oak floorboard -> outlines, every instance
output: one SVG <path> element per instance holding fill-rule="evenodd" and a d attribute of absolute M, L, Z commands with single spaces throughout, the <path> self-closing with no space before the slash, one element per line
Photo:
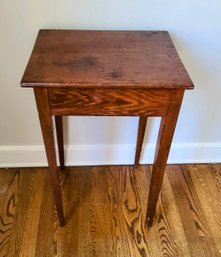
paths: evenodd
<path fill-rule="evenodd" d="M 209 229 L 212 242 L 210 243 L 210 247 L 214 253 L 209 254 L 216 256 L 221 256 L 221 244 L 220 246 L 221 238 L 221 206 L 220 197 L 217 193 L 217 190 L 216 184 L 213 183 L 213 176 L 216 175 L 217 169 L 212 165 L 208 165 L 206 168 L 205 165 L 198 165 L 196 166 L 186 166 L 193 182 L 198 197 L 201 205 L 204 212 L 203 214 L 207 225 Z M 211 172 L 206 172 L 208 168 Z M 217 189 L 220 191 L 221 188 Z"/>
<path fill-rule="evenodd" d="M 60 182 L 65 216 L 67 223 L 65 227 L 60 227 L 53 198 L 53 194 L 47 174 L 47 168 L 32 168 L 0 169 L 0 257 L 9 257 L 13 256 L 30 257 L 131 257 L 167 257 L 171 256 L 186 257 L 204 256 L 213 257 L 221 256 L 221 164 L 192 164 L 190 165 L 168 165 L 166 171 L 152 228 L 146 229 L 144 224 L 152 165 L 144 165 L 136 168 L 129 166 L 70 167 L 59 173 Z"/>
<path fill-rule="evenodd" d="M 35 252 L 36 238 L 37 237 L 40 214 L 42 200 L 43 194 L 43 189 L 42 185 L 44 184 L 44 178 L 42 169 L 36 169 L 31 176 L 29 181 L 25 180 L 26 176 L 25 172 L 21 172 L 21 188 L 25 188 L 26 185 L 28 190 L 21 190 L 26 194 L 23 198 L 21 194 L 20 206 L 21 204 L 21 209 L 19 209 L 17 213 L 23 213 L 25 208 L 26 215 L 23 222 L 24 224 L 23 237 L 21 243 L 19 247 L 19 256 L 30 257 L 35 256 Z M 26 195 L 27 201 L 23 200 Z M 21 215 L 16 215 L 19 216 Z"/>
<path fill-rule="evenodd" d="M 162 192 L 159 198 L 158 210 L 156 216 L 157 222 L 156 222 L 159 246 L 161 250 L 162 256 L 191 256 L 188 246 L 185 242 L 187 242 L 187 238 L 184 230 L 181 218 L 179 214 L 179 210 L 176 204 L 176 201 L 167 175 L 170 171 L 168 168 L 162 187 Z"/>
<path fill-rule="evenodd" d="M 170 181 L 172 185 L 176 199 L 176 201 L 185 231 L 187 237 L 189 242 L 190 252 L 191 250 L 191 256 L 219 256 L 217 249 L 214 244 L 213 237 L 211 230 L 206 221 L 205 216 L 206 209 L 203 209 L 202 205 L 199 198 L 191 176 L 191 170 L 187 168 L 189 167 L 182 165 L 179 171 L 169 173 L 170 177 Z M 174 166 L 174 169 L 179 169 L 179 166 Z"/>
<path fill-rule="evenodd" d="M 17 169 L 12 169 L 14 170 L 8 169 L 2 169 L 0 183 L 0 207 L 1 205 L 0 212 L 0 256 L 7 256 L 8 252 L 8 249 L 10 249 L 10 237 L 13 232 L 13 226 L 14 218 L 16 210 L 17 198 L 17 194 L 14 192 L 17 192 L 16 188 L 17 186 Z"/>

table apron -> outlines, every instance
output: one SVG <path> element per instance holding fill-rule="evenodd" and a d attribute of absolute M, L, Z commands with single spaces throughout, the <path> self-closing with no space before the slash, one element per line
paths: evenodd
<path fill-rule="evenodd" d="M 115 116 L 160 116 L 162 117 L 166 115 L 167 107 L 170 101 L 172 90 L 140 89 L 135 89 L 101 88 L 97 89 L 91 88 L 68 88 L 62 89 L 56 88 L 48 89 L 48 93 L 50 104 L 50 113 L 53 115 L 80 115 Z"/>

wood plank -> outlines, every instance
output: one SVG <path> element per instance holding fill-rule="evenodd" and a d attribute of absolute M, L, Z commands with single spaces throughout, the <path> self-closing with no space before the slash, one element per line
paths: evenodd
<path fill-rule="evenodd" d="M 198 194 L 194 186 L 188 167 L 183 165 L 180 172 L 178 172 L 179 167 L 175 165 L 173 172 L 169 173 L 170 182 L 171 182 L 176 199 L 176 201 L 180 214 L 185 231 L 188 238 L 190 242 L 195 242 L 189 244 L 192 257 L 193 256 L 220 256 L 214 244 L 213 237 L 210 228 L 207 223 L 205 217 L 205 213 L 207 210 L 203 210 L 201 203 L 199 199 Z"/>
<path fill-rule="evenodd" d="M 0 205 L 1 203 L 0 213 L 1 217 L 0 222 L 0 256 L 10 256 L 12 255 L 8 254 L 12 246 L 10 243 L 10 238 L 13 232 L 13 225 L 16 211 L 17 207 L 18 197 L 18 181 L 19 177 L 18 170 L 16 169 L 9 169 L 7 170 L 1 170 L 0 177 L 1 175 L 0 184 Z"/>
<path fill-rule="evenodd" d="M 22 193 L 27 194 L 28 202 L 24 201 L 24 196 L 21 195 L 20 204 L 21 204 L 21 208 L 18 212 L 22 213 L 24 217 L 24 210 L 27 209 L 26 214 L 22 240 L 19 249 L 19 256 L 30 257 L 35 256 L 36 247 L 36 240 L 38 232 L 38 229 L 40 221 L 40 211 L 42 202 L 43 192 L 43 188 L 45 176 L 44 175 L 44 170 L 40 169 L 35 169 L 35 172 L 32 171 L 32 176 L 29 176 L 30 178 L 29 182 L 27 180 L 26 172 L 21 172 L 21 188 L 23 188 Z M 27 184 L 29 191 L 24 189 Z M 16 225 L 20 227 L 20 224 Z M 28 183 L 24 183 L 27 181 Z"/>
<path fill-rule="evenodd" d="M 48 170 L 44 168 L 31 168 L 0 170 L 0 256 L 57 257 L 65 256 L 88 257 L 96 256 L 101 257 L 122 257 L 177 256 L 181 257 L 186 256 L 221 256 L 221 225 L 220 221 L 221 211 L 220 199 L 221 195 L 221 164 L 212 165 L 168 165 L 166 171 L 157 208 L 153 227 L 147 231 L 144 227 L 144 222 L 146 210 L 146 205 L 151 174 L 151 165 L 145 165 L 135 168 L 131 166 L 91 167 L 80 167 L 70 168 L 59 174 L 59 179 L 63 197 L 64 210 L 67 215 L 67 223 L 66 227 L 60 227 L 53 199 L 53 192 L 47 174 Z"/>
<path fill-rule="evenodd" d="M 53 198 L 53 193 L 47 173 L 48 171 L 47 169 L 43 169 L 43 174 L 44 182 L 42 185 L 43 194 L 40 211 L 39 218 L 40 221 L 38 227 L 38 233 L 36 239 L 35 251 L 35 255 L 36 257 L 45 256 L 43 257 L 50 256 L 56 256 L 56 242 L 54 239 L 56 233 L 56 229 L 54 229 L 54 223 L 57 223 L 58 221 L 55 209 Z"/>
<path fill-rule="evenodd" d="M 166 173 L 162 187 L 162 192 L 160 196 L 156 218 L 156 223 L 157 231 L 156 229 L 157 237 L 159 243 L 159 247 L 163 256 L 191 256 L 188 244 L 185 242 L 188 242 L 188 238 L 186 236 L 185 231 L 183 227 L 181 216 L 179 214 L 179 210 L 176 203 L 175 197 L 173 193 L 171 185 L 169 181 L 167 173 L 171 171 L 167 168 Z"/>
<path fill-rule="evenodd" d="M 218 243 L 221 242 L 221 209 L 220 194 L 217 194 L 217 190 L 221 193 L 221 173 L 219 173 L 219 165 L 187 165 L 187 171 L 190 175 L 192 180 L 199 199 L 201 204 L 202 209 L 204 212 L 204 216 L 210 232 L 210 237 L 212 242 L 209 244 L 212 251 L 213 256 L 221 256 L 221 245 Z"/>

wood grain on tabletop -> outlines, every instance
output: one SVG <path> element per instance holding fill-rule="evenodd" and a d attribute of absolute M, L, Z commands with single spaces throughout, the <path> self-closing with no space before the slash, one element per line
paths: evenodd
<path fill-rule="evenodd" d="M 31 56 L 23 77 L 21 82 L 21 86 L 28 87 L 43 86 L 52 87 L 56 86 L 61 87 L 116 87 L 130 87 L 178 89 L 188 89 L 193 88 L 193 84 L 188 75 L 178 55 L 168 32 L 164 31 L 111 31 L 65 30 L 40 30 Z"/>

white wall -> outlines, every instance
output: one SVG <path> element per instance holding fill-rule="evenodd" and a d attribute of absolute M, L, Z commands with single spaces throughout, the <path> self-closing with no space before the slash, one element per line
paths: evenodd
<path fill-rule="evenodd" d="M 221 17 L 221 2 L 217 0 L 206 1 L 144 0 L 115 0 L 109 1 L 93 0 L 47 0 L 24 0 L 16 1 L 0 0 L 0 7 L 0 145 L 0 166 L 32 166 L 45 164 L 45 157 L 42 145 L 43 145 L 32 89 L 20 89 L 19 83 L 33 46 L 39 28 L 107 29 L 168 30 L 187 69 L 195 85 L 195 89 L 186 93 L 174 138 L 174 142 L 169 162 L 212 162 L 221 161 Z M 137 129 L 137 118 L 127 118 L 74 117 L 65 119 L 65 141 L 69 146 L 67 150 L 69 164 L 79 164 L 132 163 Z M 149 124 L 150 131 L 147 131 L 142 162 L 151 162 L 158 128 L 159 120 L 152 120 Z"/>

